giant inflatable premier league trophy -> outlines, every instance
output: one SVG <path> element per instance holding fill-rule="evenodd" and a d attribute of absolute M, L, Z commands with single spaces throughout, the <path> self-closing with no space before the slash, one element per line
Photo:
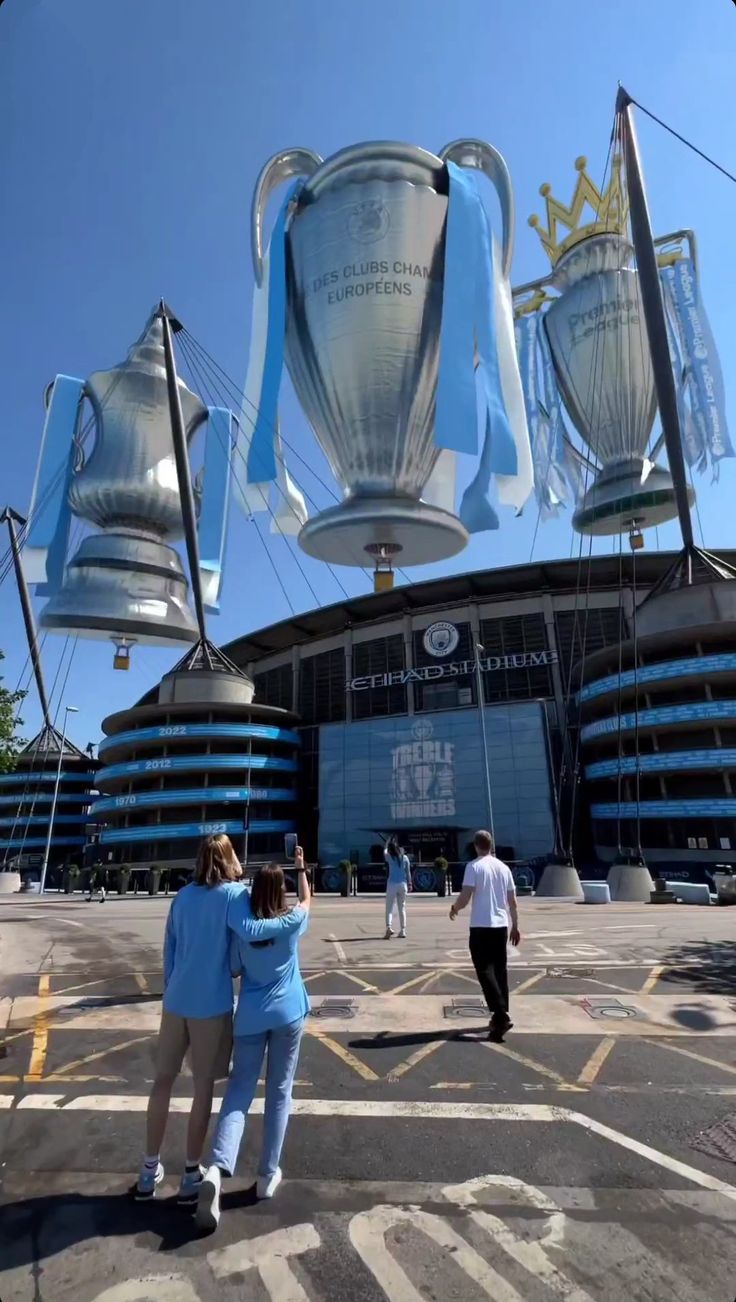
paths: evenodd
<path fill-rule="evenodd" d="M 295 148 L 276 155 L 263 167 L 253 197 L 252 247 L 256 284 L 250 359 L 240 437 L 249 479 L 240 496 L 247 510 L 260 509 L 273 480 L 284 490 L 284 469 L 278 429 L 278 393 L 284 352 L 294 388 L 345 499 L 308 521 L 301 503 L 299 543 L 308 554 L 331 563 L 362 566 L 373 560 L 389 579 L 392 557 L 403 566 L 438 561 L 462 550 L 470 533 L 498 526 L 486 494 L 492 473 L 498 477 L 499 499 L 520 508 L 532 488 L 531 455 L 514 344 L 509 277 L 513 237 L 513 198 L 506 164 L 491 145 L 469 139 L 451 144 L 437 155 L 402 143 L 367 143 L 344 149 L 325 161 L 310 151 Z M 477 365 L 485 414 L 485 435 L 474 475 L 456 514 L 456 453 L 478 454 Z M 502 247 L 496 252 L 478 187 L 463 167 L 484 172 L 497 190 L 502 216 Z M 267 251 L 264 247 L 264 215 L 269 196 L 285 179 L 294 178 L 275 223 Z"/>
<path fill-rule="evenodd" d="M 130 644 L 138 642 L 158 644 L 192 643 L 198 638 L 197 626 L 187 600 L 188 584 L 180 557 L 170 542 L 182 536 L 183 526 L 167 389 L 161 318 L 154 314 L 125 361 L 110 370 L 96 372 L 85 382 L 60 374 L 50 387 L 46 422 L 23 558 L 27 577 L 48 600 L 40 615 L 41 626 L 49 631 L 112 639 L 117 645 L 116 667 L 126 669 Z M 220 408 L 207 409 L 180 379 L 179 388 L 188 444 L 206 422 L 205 457 L 198 483 L 201 566 L 206 605 L 217 610 L 230 470 L 230 413 Z M 72 516 L 94 527 L 67 561 Z M 95 435 L 91 451 L 85 446 L 82 419 L 85 397 L 91 405 Z"/>
<path fill-rule="evenodd" d="M 549 184 L 541 187 L 547 210 L 546 229 L 535 215 L 529 219 L 553 265 L 552 275 L 514 290 L 517 346 L 533 451 L 536 495 L 543 515 L 553 515 L 572 495 L 577 503 L 572 525 L 582 533 L 603 535 L 627 532 L 640 544 L 640 531 L 676 516 L 675 494 L 670 472 L 655 463 L 664 437 L 649 445 L 656 409 L 652 368 L 632 244 L 628 232 L 628 204 L 621 178 L 621 158 L 614 154 L 610 185 L 601 193 L 589 178 L 584 157 L 577 160 L 578 181 L 569 209 L 550 196 Z M 678 393 L 686 458 L 691 466 L 702 469 L 733 453 L 725 423 L 720 366 L 699 296 L 697 260 L 692 232 L 680 231 L 656 240 L 673 367 Z M 584 445 L 582 454 L 569 437 L 562 419 L 561 401 Z M 594 220 L 583 221 L 586 209 Z"/>

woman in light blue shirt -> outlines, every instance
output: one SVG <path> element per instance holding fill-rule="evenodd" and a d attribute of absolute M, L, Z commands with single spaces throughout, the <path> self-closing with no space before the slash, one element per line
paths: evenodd
<path fill-rule="evenodd" d="M 399 922 L 399 938 L 406 938 L 406 893 L 412 890 L 411 872 L 409 859 L 395 838 L 391 836 L 384 851 L 384 857 L 388 871 L 386 894 L 386 926 L 385 939 L 390 939 L 393 935 L 393 915 L 394 905 L 397 905 Z"/>
<path fill-rule="evenodd" d="M 298 939 L 307 929 L 311 896 L 301 848 L 296 849 L 299 906 L 287 909 L 283 869 L 274 864 L 262 868 L 254 879 L 250 898 L 237 900 L 228 917 L 233 936 L 232 970 L 240 969 L 241 985 L 234 1026 L 235 1057 L 212 1146 L 211 1162 L 200 1187 L 197 1214 L 198 1226 L 212 1232 L 219 1224 L 221 1179 L 234 1173 L 248 1112 L 253 1100 L 266 1051 L 267 1055 L 263 1142 L 257 1182 L 257 1197 L 272 1198 L 281 1181 L 280 1159 L 290 1112 L 292 1088 L 309 1001 L 301 976 L 298 958 Z"/>
<path fill-rule="evenodd" d="M 223 834 L 206 837 L 202 843 L 191 883 L 178 892 L 169 911 L 165 934 L 163 962 L 164 970 L 163 1010 L 156 1052 L 155 1077 L 147 1109 L 146 1150 L 134 1194 L 138 1201 L 151 1200 L 165 1175 L 159 1154 L 168 1119 L 172 1087 L 181 1070 L 185 1054 L 189 1053 L 194 1087 L 187 1132 L 185 1169 L 179 1187 L 179 1203 L 194 1204 L 202 1177 L 200 1161 L 211 1114 L 215 1081 L 227 1077 L 232 1043 L 233 986 L 230 967 L 229 906 L 246 893 L 241 881 L 242 871 L 228 836 Z"/>

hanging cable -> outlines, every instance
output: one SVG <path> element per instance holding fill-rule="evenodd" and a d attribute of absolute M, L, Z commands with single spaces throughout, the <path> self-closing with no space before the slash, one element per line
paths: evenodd
<path fill-rule="evenodd" d="M 631 96 L 628 94 L 628 100 L 638 108 L 652 120 L 698 156 L 713 167 L 731 181 L 736 183 L 736 176 L 729 171 L 675 130 Z"/>
<path fill-rule="evenodd" d="M 226 404 L 230 402 L 230 399 L 222 387 L 222 383 L 213 372 L 212 367 L 205 361 L 200 364 L 208 367 L 211 385 L 214 389 L 216 394 L 219 394 Z M 347 601 L 351 598 L 338 576 L 334 568 L 329 562 L 325 562 L 327 568 L 340 588 Z M 295 476 L 293 476 L 297 487 L 302 491 L 305 498 L 313 510 L 319 512 L 320 508 L 314 500 L 297 480 Z M 296 511 L 284 490 L 276 481 L 275 486 L 278 492 L 282 495 L 287 506 L 294 516 L 298 519 Z M 236 444 L 236 449 L 246 471 L 246 484 L 247 482 L 247 461 L 241 449 Z M 262 499 L 267 510 L 271 510 L 267 499 L 267 490 L 261 490 Z M 275 453 L 277 459 L 285 469 L 285 463 L 284 458 L 277 453 Z M 182 331 L 189 337 L 187 341 L 191 350 L 192 344 L 192 337 L 186 331 Z M 367 569 L 360 567 L 364 575 L 370 579 L 370 574 Z M 281 436 L 282 443 L 289 446 L 286 440 Z M 182 351 L 184 351 L 184 342 L 182 339 Z M 333 495 L 335 502 L 339 500 Z M 315 596 L 318 605 L 321 604 Z M 309 470 L 307 463 L 303 462 Z M 189 356 L 186 352 L 184 356 Z M 320 479 L 319 483 L 324 483 Z M 241 395 L 244 401 L 244 395 Z M 197 372 L 201 375 L 201 371 Z M 298 458 L 303 461 L 303 458 Z"/>
<path fill-rule="evenodd" d="M 634 546 L 632 550 L 632 624 L 634 667 L 634 753 L 635 775 L 636 823 L 636 848 L 640 862 L 643 858 L 643 852 L 641 842 L 641 814 L 640 810 L 641 778 L 641 765 L 639 749 L 640 726 L 639 713 L 638 643 L 637 622 L 637 606 L 638 602 L 637 581 L 637 550 Z"/>
<path fill-rule="evenodd" d="M 623 858 L 622 831 L 622 817 L 621 812 L 623 788 L 623 743 L 622 722 L 623 698 L 623 536 L 619 534 L 619 631 L 618 654 L 617 715 L 618 726 L 617 731 L 617 849 L 619 859 Z"/>
<path fill-rule="evenodd" d="M 215 405 L 212 394 L 206 381 L 202 377 L 197 365 L 190 356 L 182 339 L 180 348 L 195 381 L 210 405 Z M 295 613 L 287 594 L 265 540 L 256 526 L 256 531 L 268 555 L 269 560 L 276 574 L 292 614 Z M 294 554 L 294 558 L 302 576 L 317 606 L 321 605 L 320 601 L 298 558 Z M 265 504 L 272 519 L 276 518 L 267 500 Z M 218 432 L 223 449 L 227 454 L 223 436 Z M 343 593 L 347 599 L 348 594 L 343 587 Z M 237 483 L 237 477 L 233 471 Z"/>
<path fill-rule="evenodd" d="M 582 689 L 589 623 L 593 536 L 589 535 L 589 541 L 583 610 L 584 618 L 582 636 L 580 632 L 581 594 L 583 587 L 583 554 L 585 535 L 581 532 L 579 538 L 572 628 L 564 694 L 564 709 L 562 747 L 562 761 L 558 778 L 557 800 L 561 807 L 564 782 L 569 773 L 570 791 L 568 837 L 568 854 L 572 858 L 574 846 L 575 814 L 579 781 L 580 727 L 578 721 L 574 750 L 571 745 L 571 708 L 573 692 L 573 677 L 577 648 L 580 652 L 580 687 Z M 577 399 L 583 410 L 591 410 L 591 425 L 595 427 L 596 418 L 594 402 L 597 396 L 599 408 L 602 401 L 602 386 L 599 381 L 602 374 L 603 350 L 599 334 L 596 335 L 585 403 L 581 402 L 582 395 L 577 395 Z M 600 189 L 603 194 L 614 147 L 616 124 L 615 120 L 610 136 Z M 590 459 L 586 457 L 584 467 L 582 496 L 587 495 L 592 469 Z M 574 553 L 574 533 L 570 557 Z"/>

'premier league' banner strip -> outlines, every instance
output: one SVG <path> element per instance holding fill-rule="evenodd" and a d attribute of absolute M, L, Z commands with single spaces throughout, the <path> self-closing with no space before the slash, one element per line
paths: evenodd
<path fill-rule="evenodd" d="M 27 537 L 22 553 L 24 569 L 28 582 L 39 585 L 36 593 L 43 595 L 56 590 L 62 583 L 71 518 L 68 494 L 74 462 L 75 448 L 74 439 L 83 395 L 84 381 L 65 375 L 57 375 L 54 381 L 44 427 L 36 474 L 28 516 L 29 522 Z"/>
<path fill-rule="evenodd" d="M 721 366 L 712 332 L 702 301 L 695 267 L 691 257 L 682 257 L 671 266 L 660 269 L 661 282 L 666 286 L 672 306 L 681 344 L 687 388 L 694 420 L 714 467 L 721 458 L 734 456 L 734 448 L 728 431 L 725 410 L 725 394 Z"/>
<path fill-rule="evenodd" d="M 551 423 L 540 401 L 537 374 L 538 355 L 537 350 L 537 332 L 538 326 L 536 314 L 524 314 L 515 321 L 515 339 L 525 410 L 531 445 L 535 496 L 538 503 L 543 520 L 556 516 L 565 498 L 555 491 L 552 461 Z"/>
<path fill-rule="evenodd" d="M 683 358 L 682 343 L 673 298 L 671 281 L 663 277 L 660 273 L 671 362 L 674 377 L 683 451 L 688 465 L 695 468 L 702 473 L 707 467 L 707 452 L 701 429 L 695 422 L 688 400 L 687 372 Z"/>

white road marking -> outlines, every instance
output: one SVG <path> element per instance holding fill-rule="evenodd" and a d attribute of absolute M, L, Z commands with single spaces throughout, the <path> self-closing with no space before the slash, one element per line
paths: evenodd
<path fill-rule="evenodd" d="M 299 1225 L 287 1227 L 239 1242 L 208 1254 L 207 1261 L 217 1278 L 222 1279 L 255 1268 L 272 1302 L 309 1302 L 308 1296 L 290 1267 L 289 1258 L 319 1248 L 322 1242 L 316 1229 L 310 1222 Z"/>
<path fill-rule="evenodd" d="M 564 1247 L 565 1214 L 546 1194 L 514 1177 L 488 1175 L 459 1186 L 447 1186 L 442 1194 L 450 1201 L 471 1209 L 470 1218 L 504 1250 L 536 1279 L 544 1282 L 551 1291 L 569 1302 L 592 1302 L 591 1295 L 568 1279 L 548 1257 L 542 1246 L 544 1242 L 551 1247 L 560 1248 Z M 533 1206 L 547 1214 L 548 1219 L 541 1241 L 528 1241 L 515 1234 L 503 1220 L 484 1209 L 476 1208 L 475 1192 L 498 1185 L 512 1189 L 516 1195 L 523 1194 Z"/>
<path fill-rule="evenodd" d="M 147 1302 L 155 1297 L 156 1302 L 200 1302 L 199 1296 L 191 1282 L 181 1275 L 157 1274 L 130 1279 L 111 1286 L 95 1296 L 93 1302 Z"/>
<path fill-rule="evenodd" d="M 333 933 L 330 933 L 327 938 L 334 946 L 336 954 L 340 962 L 347 966 L 348 960 L 347 955 L 342 945 Z"/>
<path fill-rule="evenodd" d="M 396 1226 L 408 1226 L 421 1231 L 452 1256 L 452 1262 L 494 1302 L 524 1302 L 522 1295 L 470 1246 L 460 1235 L 438 1216 L 415 1207 L 409 1208 L 391 1205 L 378 1205 L 367 1211 L 356 1214 L 350 1221 L 349 1234 L 352 1244 L 388 1299 L 399 1299 L 403 1302 L 425 1302 L 425 1295 L 416 1290 L 403 1268 L 390 1251 L 385 1241 L 387 1231 Z"/>
<path fill-rule="evenodd" d="M 490 1104 L 455 1101 L 426 1101 L 319 1099 L 295 1099 L 292 1105 L 293 1115 L 331 1118 L 348 1117 L 358 1120 L 385 1119 L 505 1121 L 510 1122 L 567 1122 L 584 1128 L 703 1188 L 717 1192 L 736 1202 L 736 1188 L 594 1119 L 566 1107 L 543 1104 Z M 80 1095 L 64 1103 L 65 1095 L 28 1094 L 17 1103 L 18 1110 L 46 1109 L 50 1106 L 60 1111 L 123 1112 L 144 1112 L 148 1103 L 145 1095 Z M 192 1098 L 174 1098 L 172 1102 L 172 1112 L 189 1112 Z M 263 1112 L 264 1099 L 255 1099 L 251 1111 L 257 1115 Z"/>

